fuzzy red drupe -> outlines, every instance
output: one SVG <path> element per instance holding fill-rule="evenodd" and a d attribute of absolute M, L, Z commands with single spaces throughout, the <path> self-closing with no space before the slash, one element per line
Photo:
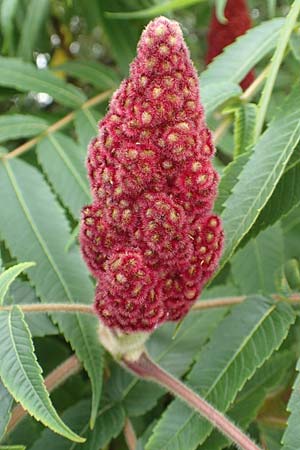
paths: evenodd
<path fill-rule="evenodd" d="M 228 0 L 225 9 L 224 14 L 227 20 L 227 23 L 220 23 L 217 18 L 215 8 L 213 10 L 207 38 L 208 46 L 206 57 L 206 64 L 208 64 L 217 56 L 221 53 L 225 47 L 233 43 L 236 38 L 246 33 L 247 30 L 251 28 L 252 23 L 246 0 Z M 251 70 L 242 81 L 240 84 L 244 91 L 254 80 L 255 76 L 253 70 Z"/>
<path fill-rule="evenodd" d="M 198 80 L 179 26 L 176 22 L 160 17 L 149 23 L 139 42 L 137 56 L 131 65 L 129 78 L 123 82 L 112 98 L 109 111 L 99 125 L 99 135 L 89 145 L 87 166 L 93 198 L 93 204 L 84 208 L 82 214 L 80 240 L 83 257 L 97 281 L 95 309 L 101 320 L 107 326 L 124 332 L 151 331 L 164 321 L 181 319 L 187 312 L 216 268 L 223 245 L 223 233 L 220 219 L 211 212 L 217 190 L 218 176 L 211 163 L 214 150 L 210 131 L 206 127 L 203 108 L 200 102 Z"/>

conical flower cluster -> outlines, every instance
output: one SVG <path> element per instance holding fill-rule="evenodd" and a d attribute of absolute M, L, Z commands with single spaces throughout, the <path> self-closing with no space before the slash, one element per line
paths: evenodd
<path fill-rule="evenodd" d="M 236 38 L 246 33 L 247 30 L 251 28 L 252 23 L 246 0 L 228 0 L 225 9 L 224 14 L 227 20 L 227 23 L 220 23 L 217 18 L 215 9 L 214 7 L 208 33 L 208 46 L 206 58 L 206 63 L 209 64 L 215 57 L 221 53 L 225 47 L 233 43 Z M 253 69 L 245 77 L 240 84 L 244 91 L 254 80 L 255 77 Z"/>
<path fill-rule="evenodd" d="M 206 127 L 203 110 L 199 97 L 198 77 L 192 63 L 179 26 L 176 22 L 160 17 L 150 23 L 145 30 L 138 45 L 138 53 L 130 68 L 130 77 L 125 80 L 112 98 L 109 111 L 99 125 L 99 135 L 89 145 L 87 166 L 94 202 L 83 209 L 80 236 L 82 253 L 89 268 L 97 280 L 95 308 L 103 323 L 109 327 L 127 332 L 150 331 L 163 322 L 169 320 L 176 321 L 185 315 L 216 268 L 222 248 L 223 234 L 220 219 L 212 213 L 212 206 L 216 195 L 218 176 L 211 163 L 214 149 L 210 132 Z"/>

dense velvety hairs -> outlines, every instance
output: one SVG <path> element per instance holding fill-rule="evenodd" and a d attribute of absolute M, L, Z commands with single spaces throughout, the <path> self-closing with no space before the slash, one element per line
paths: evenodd
<path fill-rule="evenodd" d="M 211 212 L 217 190 L 218 176 L 211 163 L 214 149 L 210 132 L 206 126 L 199 95 L 198 77 L 192 63 L 179 26 L 176 22 L 160 17 L 149 23 L 139 42 L 137 56 L 131 65 L 129 78 L 123 82 L 112 98 L 108 112 L 99 125 L 99 134 L 89 145 L 87 166 L 93 198 L 93 204 L 83 208 L 80 235 L 82 254 L 91 272 L 97 279 L 95 310 L 105 325 L 125 332 L 151 331 L 164 321 L 181 319 L 189 310 L 205 283 L 215 271 L 223 246 L 223 233 L 220 219 Z"/>
<path fill-rule="evenodd" d="M 246 0 L 228 0 L 225 9 L 225 15 L 227 22 L 223 24 L 218 21 L 214 7 L 211 20 L 209 27 L 208 36 L 208 47 L 206 57 L 206 63 L 208 64 L 218 55 L 222 52 L 224 48 L 234 42 L 236 38 L 246 33 L 249 28 L 251 28 L 252 24 Z M 243 90 L 244 90 L 255 80 L 254 72 L 252 69 L 240 83 Z"/>

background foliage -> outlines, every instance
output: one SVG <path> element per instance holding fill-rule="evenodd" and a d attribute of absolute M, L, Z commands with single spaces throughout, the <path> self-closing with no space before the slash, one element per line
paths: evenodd
<path fill-rule="evenodd" d="M 221 176 L 220 191 L 214 210 L 222 214 L 226 235 L 226 246 L 218 274 L 201 295 L 205 299 L 248 298 L 238 306 L 192 311 L 180 325 L 165 324 L 150 337 L 147 347 L 152 357 L 171 373 L 184 379 L 191 387 L 232 418 L 266 449 L 300 450 L 300 374 L 299 292 L 300 288 L 300 79 L 300 29 L 297 16 L 300 4 L 286 0 L 249 0 L 254 27 L 205 69 L 206 34 L 212 5 L 216 2 L 219 18 L 223 16 L 225 0 L 130 0 L 0 0 L 0 156 L 0 336 L 0 449 L 112 450 L 128 448 L 123 431 L 129 417 L 137 436 L 139 450 L 215 450 L 230 448 L 230 444 L 203 419 L 155 385 L 137 379 L 119 367 L 99 345 L 95 317 L 79 313 L 41 312 L 34 314 L 22 311 L 22 305 L 43 303 L 90 304 L 93 298 L 93 283 L 81 259 L 77 243 L 78 220 L 81 207 L 91 200 L 84 163 L 88 141 L 97 133 L 97 122 L 105 113 L 110 96 L 128 71 L 140 33 L 150 18 L 163 14 L 180 21 L 194 62 L 200 74 L 200 89 L 209 125 L 215 132 L 217 147 L 215 164 Z M 258 90 L 242 93 L 239 83 L 254 65 L 259 82 Z M 25 416 L 17 401 L 31 413 Z"/>

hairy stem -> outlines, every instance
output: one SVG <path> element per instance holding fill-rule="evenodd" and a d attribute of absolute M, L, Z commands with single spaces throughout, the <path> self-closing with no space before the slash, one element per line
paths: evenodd
<path fill-rule="evenodd" d="M 88 314 L 95 314 L 94 310 L 92 305 L 76 303 L 71 304 L 57 303 L 37 303 L 33 304 L 19 304 L 20 309 L 25 313 L 56 312 L 72 313 L 76 312 Z M 198 310 L 230 306 L 241 303 L 246 300 L 247 296 L 234 296 L 230 297 L 222 297 L 213 299 L 201 300 L 197 301 L 192 307 L 192 310 Z M 300 303 L 300 293 L 293 293 L 287 298 L 274 293 L 275 294 L 271 294 L 272 298 L 277 301 L 286 301 L 293 305 Z M 10 311 L 14 306 L 10 305 L 8 306 L 0 306 L 0 311 Z"/>
<path fill-rule="evenodd" d="M 125 440 L 129 450 L 135 450 L 137 445 L 137 439 L 131 422 L 129 418 L 127 417 L 125 422 L 124 429 L 124 434 Z"/>
<path fill-rule="evenodd" d="M 138 360 L 133 362 L 123 359 L 124 365 L 135 374 L 144 379 L 150 380 L 166 388 L 176 396 L 181 398 L 184 402 L 194 409 L 204 417 L 220 431 L 240 448 L 244 450 L 261 450 L 254 442 L 226 417 L 219 412 L 211 405 L 176 378 L 175 378 L 151 360 L 146 353 L 143 353 Z"/>
<path fill-rule="evenodd" d="M 72 313 L 77 312 L 90 314 L 94 314 L 92 305 L 83 304 L 79 304 L 73 303 L 74 304 L 53 303 L 47 304 L 37 303 L 35 304 L 22 304 L 18 305 L 24 313 L 31 312 L 35 313 L 42 312 L 68 312 Z M 10 311 L 13 306 L 0 306 L 0 311 Z"/>
<path fill-rule="evenodd" d="M 61 364 L 52 371 L 45 379 L 45 386 L 50 393 L 63 383 L 71 376 L 79 372 L 81 368 L 81 365 L 76 355 L 72 355 Z M 27 414 L 27 411 L 23 409 L 22 405 L 17 405 L 13 410 L 7 429 L 7 434 L 11 432 Z"/>
<path fill-rule="evenodd" d="M 11 159 L 20 155 L 31 149 L 33 147 L 43 138 L 48 135 L 57 131 L 64 127 L 72 121 L 75 117 L 77 111 L 73 111 L 68 114 L 50 126 L 42 133 L 21 145 L 12 151 L 8 153 L 1 155 L 1 158 L 5 160 Z M 88 100 L 82 105 L 80 109 L 86 109 L 102 102 L 109 98 L 113 91 L 111 90 L 107 90 Z"/>
<path fill-rule="evenodd" d="M 199 310 L 220 307 L 233 306 L 233 305 L 241 303 L 246 300 L 247 296 L 237 296 L 233 297 L 224 297 L 212 299 L 204 300 L 199 300 L 192 306 L 192 310 Z M 289 298 L 284 298 L 277 294 L 271 294 L 272 298 L 277 301 L 286 301 L 292 304 L 300 303 L 300 293 L 295 293 L 288 297 Z"/>

